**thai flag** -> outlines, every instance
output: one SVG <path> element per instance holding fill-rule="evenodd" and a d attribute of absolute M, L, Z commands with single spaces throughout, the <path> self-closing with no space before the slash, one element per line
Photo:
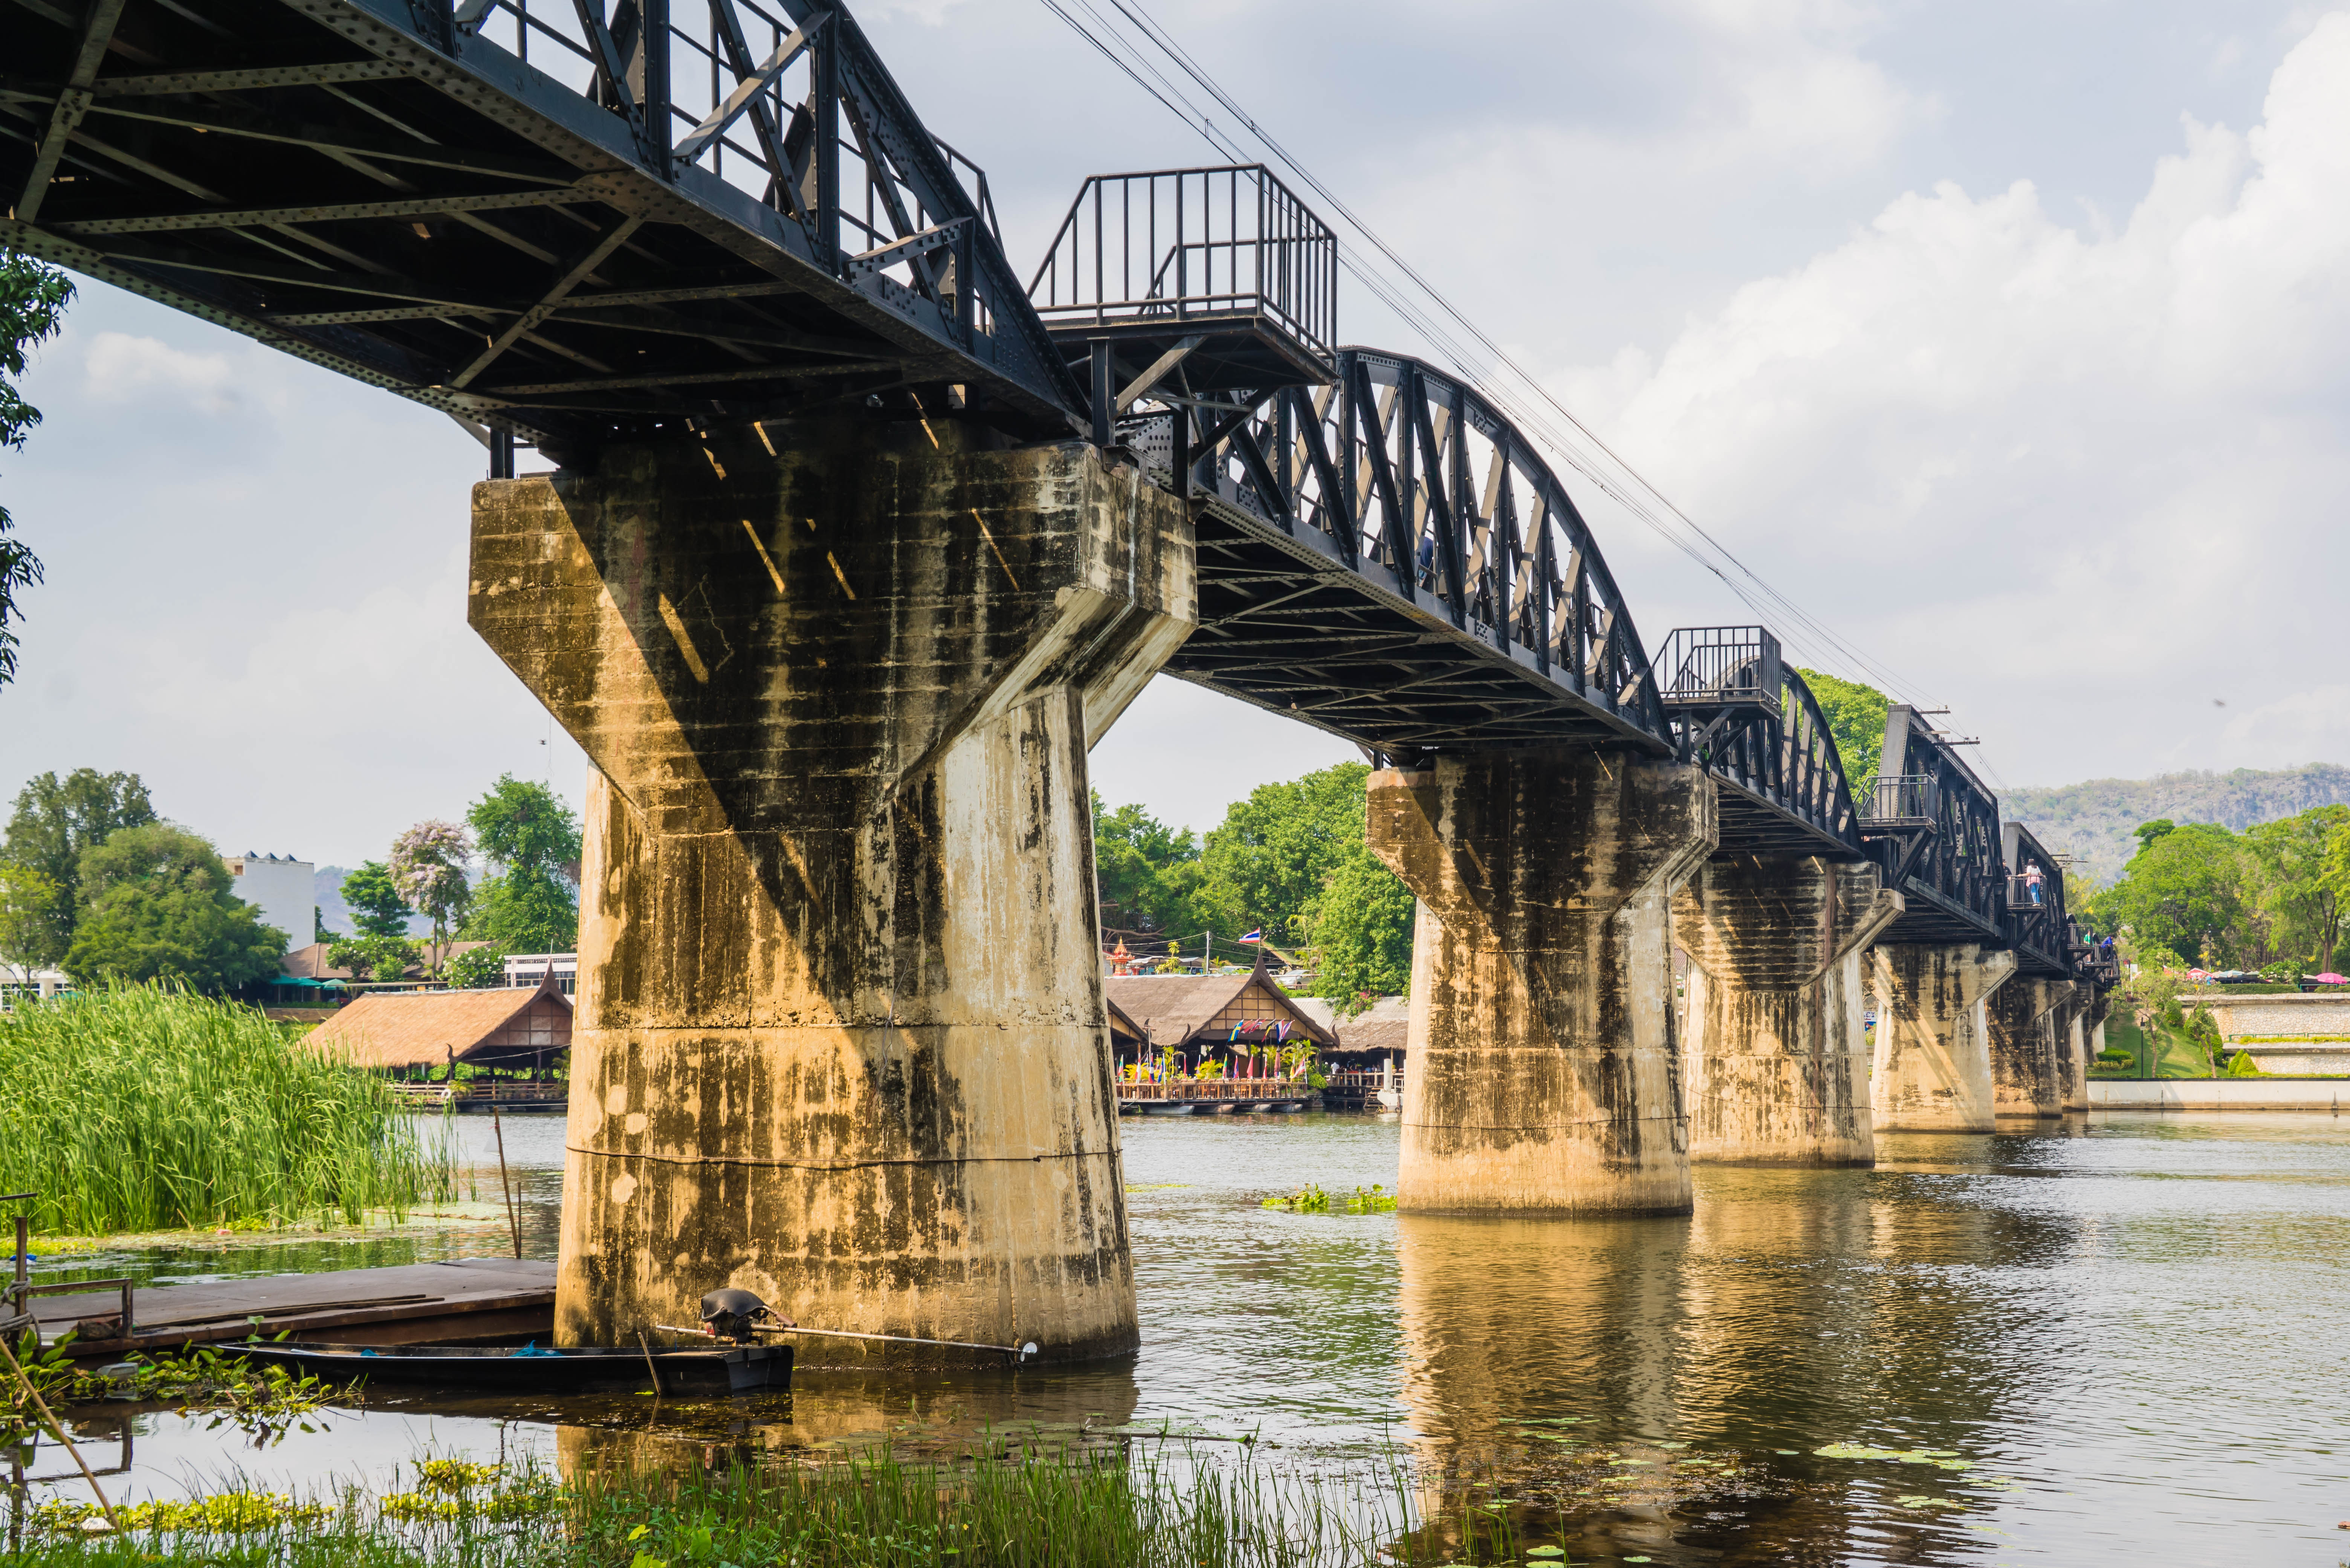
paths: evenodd
<path fill-rule="evenodd" d="M 1261 928 L 1251 930 L 1238 940 L 1243 943 L 1260 943 L 1263 940 Z"/>

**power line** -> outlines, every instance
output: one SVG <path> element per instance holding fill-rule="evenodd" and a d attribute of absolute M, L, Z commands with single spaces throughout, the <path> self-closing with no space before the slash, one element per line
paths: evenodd
<path fill-rule="evenodd" d="M 1347 273 L 1448 358 L 1459 372 L 1617 504 L 1716 578 L 1761 619 L 1777 621 L 1791 649 L 1807 662 L 1855 669 L 1920 707 L 1908 681 L 1861 651 L 1749 567 L 1587 426 L 1389 245 L 1340 195 L 1306 168 L 1201 66 L 1136 0 L 1107 0 L 1128 24 L 1220 105 L 1420 294 L 1604 457 L 1606 464 L 1584 452 L 1544 418 L 1493 385 L 1491 369 L 1372 266 L 1359 263 L 1351 247 L 1341 247 L 1340 259 Z M 1043 3 L 1165 107 L 1233 161 L 1248 161 L 1237 142 L 1087 0 L 1073 0 L 1102 30 L 1097 35 L 1053 0 Z M 1600 470 L 1608 464 L 1631 482 L 1626 486 Z M 1641 499 L 1651 496 L 1671 522 Z M 1157 88 L 1142 80 L 1142 70 L 1157 80 Z M 1132 65 L 1108 39 L 1132 55 Z M 1742 584 L 1711 556 L 1736 571 Z"/>

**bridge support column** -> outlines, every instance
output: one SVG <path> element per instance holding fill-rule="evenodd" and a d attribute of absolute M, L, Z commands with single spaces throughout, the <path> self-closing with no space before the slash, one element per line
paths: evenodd
<path fill-rule="evenodd" d="M 1879 889 L 1877 867 L 1805 857 L 1750 856 L 1710 860 L 1675 898 L 1675 938 L 1690 956 L 1683 1056 L 1691 1158 L 1723 1162 L 1814 1166 L 1868 1166 L 1874 1163 L 1869 1088 L 1870 1062 L 1862 995 L 1862 951 L 1905 908 L 1899 894 Z"/>
<path fill-rule="evenodd" d="M 1413 1211 L 1686 1212 L 1692 1205 L 1686 1126 L 1671 1002 L 1670 911 L 1673 892 L 1700 867 L 1717 842 L 1713 785 L 1698 769 L 1565 748 L 1445 757 L 1425 771 L 1374 773 L 1369 788 L 1368 842 L 1419 898 L 1398 1190 L 1400 1207 Z"/>
<path fill-rule="evenodd" d="M 1879 1008 L 1872 1089 L 1873 1117 L 1876 1130 L 1991 1132 L 1994 1111 L 1985 1002 L 2015 971 L 2015 953 L 1969 945 L 1880 944 L 1872 950 L 1872 974 Z"/>
<path fill-rule="evenodd" d="M 1080 444 L 992 451 L 956 428 L 767 427 L 606 452 L 594 469 L 476 487 L 469 619 L 591 758 L 556 1333 L 561 1344 L 631 1344 L 641 1324 L 693 1322 L 703 1292 L 740 1285 L 805 1324 L 987 1344 L 1036 1342 L 1056 1359 L 1130 1350 L 1138 1331 L 1100 982 L 1086 750 L 1190 630 L 1196 602 L 1191 529 L 1180 505 Z"/>
<path fill-rule="evenodd" d="M 2091 1004 L 2091 987 L 2082 982 L 2071 982 L 2057 1014 L 2058 1033 L 2059 1086 L 2062 1110 L 2068 1114 L 2088 1111 L 2087 1073 L 2090 1063 L 2087 1018 Z"/>
<path fill-rule="evenodd" d="M 1993 1114 L 1998 1118 L 2061 1116 L 2064 1106 L 2063 1074 L 2059 1060 L 2057 1014 L 2064 987 L 2038 980 L 2011 980 L 1988 1000 L 1986 1012 L 1990 1057 L 1993 1080 Z"/>

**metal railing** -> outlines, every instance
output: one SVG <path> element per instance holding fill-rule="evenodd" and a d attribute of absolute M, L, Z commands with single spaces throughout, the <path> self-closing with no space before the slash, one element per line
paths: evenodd
<path fill-rule="evenodd" d="M 1652 665 L 1659 700 L 1668 707 L 1754 707 L 1778 713 L 1783 683 L 1780 643 L 1774 636 L 1761 627 L 1678 628 L 1670 634 Z"/>
<path fill-rule="evenodd" d="M 1031 302 L 1049 327 L 1108 326 L 1163 320 L 1170 324 L 1237 317 L 1265 317 L 1319 358 L 1330 358 L 1336 334 L 1336 245 L 1334 233 L 1263 165 L 1244 165 L 1090 177 L 1082 188 L 1028 286 Z"/>
<path fill-rule="evenodd" d="M 1936 780 L 1929 774 L 1881 775 L 1875 781 L 1869 803 L 1864 813 L 1864 821 L 1874 826 L 1932 826 L 1936 821 L 1939 793 Z"/>

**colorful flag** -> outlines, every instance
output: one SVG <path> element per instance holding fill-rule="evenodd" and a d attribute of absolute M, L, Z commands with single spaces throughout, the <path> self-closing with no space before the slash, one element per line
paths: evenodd
<path fill-rule="evenodd" d="M 1261 928 L 1253 929 L 1238 940 L 1243 943 L 1260 943 L 1263 940 Z"/>

